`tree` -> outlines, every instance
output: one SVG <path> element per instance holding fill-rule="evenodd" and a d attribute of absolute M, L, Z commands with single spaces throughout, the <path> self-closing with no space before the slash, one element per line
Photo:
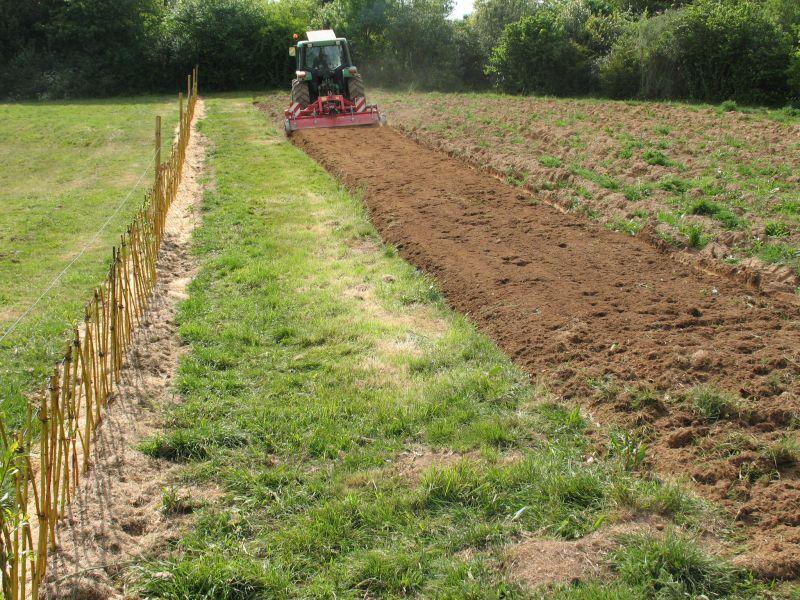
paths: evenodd
<path fill-rule="evenodd" d="M 522 17 L 533 14 L 539 3 L 535 0 L 475 0 L 471 18 L 476 33 L 487 54 L 497 45 L 505 28 L 510 24 L 518 22 Z"/>
<path fill-rule="evenodd" d="M 41 51 L 46 50 L 47 41 L 44 30 L 41 25 L 50 21 L 57 4 L 55 0 L 0 0 L 0 13 L 3 17 L 0 21 L 0 64 L 4 64 L 25 48 L 30 48 Z"/>
<path fill-rule="evenodd" d="M 69 64 L 75 72 L 73 84 L 77 94 L 108 94 L 133 89 L 149 89 L 154 83 L 150 78 L 152 65 L 160 47 L 160 28 L 164 13 L 164 0 L 63 0 L 55 10 L 50 21 L 45 27 L 50 47 L 59 57 L 61 63 Z"/>
<path fill-rule="evenodd" d="M 287 53 L 292 41 L 292 34 L 302 30 L 310 18 L 311 4 L 299 0 L 269 3 L 258 0 L 179 0 L 171 10 L 167 20 L 165 36 L 169 43 L 171 61 L 177 77 L 195 65 L 200 65 L 205 89 L 235 89 L 283 86 L 287 85 L 294 70 L 294 63 Z"/>
<path fill-rule="evenodd" d="M 787 34 L 793 34 L 796 28 L 800 27 L 800 1 L 796 0 L 764 0 L 763 6 L 765 14 L 771 19 L 775 21 Z"/>
<path fill-rule="evenodd" d="M 478 89 L 486 87 L 490 82 L 484 71 L 488 56 L 478 37 L 472 19 L 466 18 L 454 23 L 454 44 L 456 52 L 456 60 L 454 68 L 459 83 L 459 87 L 467 89 Z"/>
<path fill-rule="evenodd" d="M 590 90 L 590 63 L 587 51 L 571 39 L 553 7 L 544 7 L 535 11 L 533 15 L 524 16 L 517 22 L 507 26 L 501 36 L 499 43 L 492 52 L 487 70 L 501 88 L 508 92 L 528 94 L 582 94 Z"/>
<path fill-rule="evenodd" d="M 386 34 L 387 44 L 382 54 L 382 71 L 384 75 L 381 79 L 387 83 L 399 85 L 415 82 L 426 88 L 452 89 L 456 84 L 456 74 L 453 67 L 456 61 L 452 23 L 446 19 L 453 9 L 452 0 L 401 0 L 394 5 L 391 11 Z"/>
<path fill-rule="evenodd" d="M 786 78 L 791 50 L 791 38 L 765 14 L 761 6 L 748 0 L 698 0 L 683 9 L 675 31 L 676 43 L 680 50 L 681 66 L 685 74 L 688 94 L 691 99 L 710 101 L 733 99 L 745 102 L 772 103 L 784 100 L 788 92 Z"/>
<path fill-rule="evenodd" d="M 362 64 L 367 60 L 383 52 L 387 44 L 386 36 L 390 13 L 393 9 L 396 0 L 334 0 L 322 7 L 312 19 L 312 26 L 319 28 L 328 23 L 337 33 L 349 39 L 357 63 Z"/>
<path fill-rule="evenodd" d="M 447 19 L 453 7 L 452 0 L 335 0 L 323 8 L 315 20 L 316 25 L 327 20 L 339 35 L 347 36 L 354 48 L 355 60 L 372 83 L 387 85 L 404 85 L 417 84 L 423 87 L 449 89 L 457 85 L 457 71 L 454 67 L 458 60 L 458 53 L 454 43 L 455 25 Z"/>

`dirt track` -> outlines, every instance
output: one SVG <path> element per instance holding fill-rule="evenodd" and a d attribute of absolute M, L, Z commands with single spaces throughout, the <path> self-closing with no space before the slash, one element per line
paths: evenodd
<path fill-rule="evenodd" d="M 406 259 L 437 277 L 451 305 L 466 314 L 519 363 L 535 376 L 544 375 L 553 389 L 566 397 L 585 400 L 587 408 L 600 422 L 624 422 L 641 427 L 652 440 L 649 455 L 661 472 L 690 476 L 702 493 L 728 506 L 751 530 L 752 544 L 745 561 L 766 576 L 800 577 L 800 486 L 796 464 L 771 464 L 763 450 L 786 435 L 795 437 L 800 410 L 798 378 L 800 374 L 800 311 L 796 304 L 763 296 L 725 279 L 702 274 L 667 257 L 645 241 L 607 230 L 583 218 L 539 204 L 526 193 L 475 170 L 454 159 L 418 145 L 391 128 L 300 131 L 292 140 L 352 188 L 362 188 L 372 219 L 384 238 L 398 247 Z M 728 390 L 741 398 L 744 408 L 739 414 L 712 423 L 691 411 L 683 396 L 698 383 Z M 648 386 L 666 393 L 659 401 L 637 404 L 635 390 Z M 731 452 L 729 441 L 740 440 Z"/>

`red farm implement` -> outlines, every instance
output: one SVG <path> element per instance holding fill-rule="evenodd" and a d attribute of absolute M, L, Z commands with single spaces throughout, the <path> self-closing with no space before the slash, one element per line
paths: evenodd
<path fill-rule="evenodd" d="M 332 95 L 330 96 L 321 96 L 304 108 L 299 103 L 295 102 L 285 111 L 285 130 L 288 136 L 294 131 L 301 129 L 367 125 L 381 125 L 386 123 L 385 116 L 380 113 L 375 105 L 367 105 L 364 97 L 355 98 L 353 102 L 341 95 Z"/>

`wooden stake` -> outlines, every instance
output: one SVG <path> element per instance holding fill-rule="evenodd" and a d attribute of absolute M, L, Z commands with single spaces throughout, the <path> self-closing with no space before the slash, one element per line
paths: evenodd
<path fill-rule="evenodd" d="M 161 161 L 162 133 L 162 120 L 161 116 L 156 116 L 155 135 L 155 177 L 156 185 L 158 185 L 159 175 L 160 177 Z"/>

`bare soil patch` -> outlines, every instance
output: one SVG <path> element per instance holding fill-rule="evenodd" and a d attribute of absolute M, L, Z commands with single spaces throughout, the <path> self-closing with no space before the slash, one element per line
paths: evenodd
<path fill-rule="evenodd" d="M 404 479 L 412 484 L 418 484 L 426 472 L 435 467 L 441 468 L 454 465 L 465 459 L 476 459 L 476 453 L 470 453 L 464 454 L 446 450 L 439 450 L 422 446 L 411 448 L 400 455 L 395 463 L 396 472 Z"/>
<path fill-rule="evenodd" d="M 742 560 L 765 575 L 794 578 L 800 575 L 799 532 L 800 485 L 795 464 L 748 462 L 740 447 L 727 451 L 724 442 L 732 432 L 752 437 L 760 460 L 778 437 L 796 439 L 800 408 L 800 346 L 800 310 L 795 302 L 759 294 L 737 282 L 700 271 L 665 256 L 652 245 L 543 204 L 532 205 L 526 191 L 497 181 L 445 154 L 422 147 L 391 128 L 299 131 L 292 140 L 350 187 L 363 189 L 365 202 L 379 231 L 408 261 L 436 276 L 451 305 L 471 318 L 523 367 L 536 376 L 543 376 L 558 394 L 583 402 L 593 418 L 639 428 L 651 443 L 650 457 L 661 472 L 690 478 L 700 493 L 722 503 L 748 528 L 751 544 Z M 691 389 L 700 384 L 729 392 L 736 400 L 736 409 L 711 417 L 692 407 Z M 638 393 L 644 385 L 658 391 L 657 399 L 642 402 Z"/>
<path fill-rule="evenodd" d="M 201 181 L 206 142 L 194 125 L 205 113 L 199 99 L 179 192 L 167 218 L 165 236 L 158 260 L 159 281 L 122 373 L 122 383 L 110 404 L 93 449 L 92 472 L 82 482 L 64 520 L 59 525 L 59 547 L 51 556 L 42 598 L 100 599 L 127 597 L 120 587 L 120 578 L 131 563 L 150 556 L 177 539 L 188 518 L 189 507 L 214 500 L 214 490 L 175 489 L 186 510 L 174 511 L 164 510 L 164 492 L 172 488 L 176 465 L 149 458 L 134 448 L 138 443 L 156 431 L 161 407 L 175 401 L 171 387 L 182 348 L 177 334 L 176 317 L 178 303 L 186 297 L 186 287 L 196 271 L 190 251 L 191 232 L 198 225 L 202 188 Z"/>
<path fill-rule="evenodd" d="M 561 584 L 572 584 L 582 581 L 600 578 L 609 572 L 608 554 L 620 548 L 620 537 L 636 533 L 646 533 L 657 535 L 664 529 L 664 521 L 657 517 L 651 516 L 646 519 L 636 519 L 607 526 L 577 540 L 546 539 L 532 535 L 527 536 L 510 546 L 506 553 L 503 567 L 510 575 L 512 579 L 532 588 L 550 587 Z"/>

